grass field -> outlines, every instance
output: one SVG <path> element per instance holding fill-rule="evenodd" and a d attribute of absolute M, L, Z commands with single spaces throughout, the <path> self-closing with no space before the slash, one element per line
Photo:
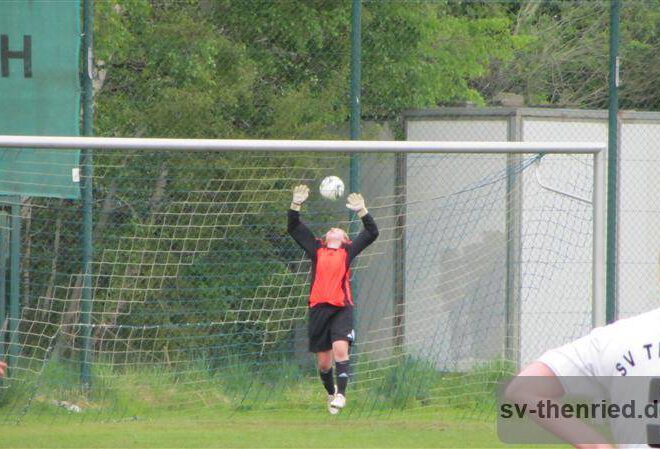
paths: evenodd
<path fill-rule="evenodd" d="M 501 444 L 497 437 L 494 423 L 479 421 L 444 421 L 429 414 L 408 416 L 404 415 L 354 420 L 349 417 L 332 417 L 323 412 L 288 412 L 269 415 L 242 414 L 197 417 L 178 417 L 174 414 L 155 419 L 112 423 L 84 422 L 57 419 L 27 418 L 19 425 L 4 425 L 0 427 L 0 447 L 7 448 L 21 447 L 30 448 L 136 448 L 177 447 L 188 448 L 211 447 L 234 448 L 457 448 L 522 447 Z"/>
<path fill-rule="evenodd" d="M 324 396 L 314 372 L 305 372 L 283 363 L 253 374 L 247 366 L 238 364 L 219 373 L 212 373 L 202 367 L 181 373 L 165 369 L 145 368 L 118 372 L 97 368 L 93 389 L 85 392 L 80 391 L 76 371 L 62 364 L 51 363 L 39 382 L 16 383 L 0 396 L 0 448 L 152 448 L 156 447 L 293 448 L 465 448 L 517 447 L 501 443 L 497 436 L 492 402 L 495 382 L 507 369 L 497 364 L 461 376 L 441 374 L 421 364 L 405 361 L 398 365 L 382 370 L 365 370 L 351 386 L 349 408 L 337 416 L 330 416 L 325 409 Z M 73 413 L 53 404 L 57 400 L 65 400 L 81 406 L 83 412 Z"/>

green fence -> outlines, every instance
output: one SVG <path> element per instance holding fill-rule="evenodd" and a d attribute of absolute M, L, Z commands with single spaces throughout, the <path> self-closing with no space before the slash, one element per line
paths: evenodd
<path fill-rule="evenodd" d="M 0 211 L 0 312 L 3 345 L 17 350 L 12 372 L 0 390 L 4 420 L 16 420 L 26 413 L 67 414 L 69 404 L 103 417 L 124 417 L 178 408 L 190 411 L 217 406 L 243 410 L 283 406 L 314 407 L 319 391 L 311 358 L 305 351 L 305 300 L 308 268 L 284 231 L 289 189 L 301 181 L 312 185 L 331 173 L 360 185 L 383 228 L 380 241 L 356 266 L 365 308 L 360 310 L 358 328 L 365 336 L 356 347 L 354 388 L 359 411 L 467 409 L 479 415 L 489 406 L 478 399 L 498 379 L 546 349 L 581 335 L 590 328 L 588 284 L 590 205 L 565 196 L 588 197 L 592 187 L 589 163 L 582 158 L 465 159 L 360 155 L 359 166 L 346 155 L 228 155 L 117 151 L 97 152 L 94 158 L 91 287 L 84 280 L 82 204 L 71 170 L 79 165 L 77 149 L 63 162 L 22 151 L 29 164 L 5 168 L 10 152 L 2 152 L 0 191 L 18 194 Z M 97 1 L 94 19 L 94 131 L 97 136 L 260 139 L 349 139 L 358 82 L 351 50 L 355 6 L 361 6 L 360 138 L 370 139 L 607 141 L 609 2 L 299 1 Z M 619 166 L 618 315 L 629 316 L 656 307 L 660 161 L 653 143 L 660 140 L 653 112 L 621 114 Z M 621 109 L 659 111 L 657 57 L 660 5 L 654 1 L 629 0 L 621 9 Z M 62 62 L 78 78 L 43 82 L 58 98 L 31 89 L 29 97 L 39 103 L 23 110 L 2 101 L 0 132 L 78 134 L 80 10 L 76 1 L 74 17 L 56 22 L 77 45 Z M 511 237 L 501 225 L 515 215 L 507 198 L 513 173 L 530 185 L 517 193 L 531 193 L 553 216 L 520 223 L 523 240 L 540 253 L 528 252 L 529 260 L 511 260 Z M 318 233 L 334 223 L 360 228 L 340 204 L 313 200 L 308 213 L 309 222 Z M 512 327 L 506 304 L 512 279 L 502 259 L 532 276 L 520 287 L 521 321 Z M 43 167 L 56 170 L 58 193 L 46 198 L 26 188 L 52 179 Z M 68 129 L 43 129 L 25 115 L 43 111 L 47 124 L 54 117 L 66 117 Z M 20 229 L 20 269 L 7 258 L 10 229 Z M 88 285 L 93 295 L 92 328 L 84 326 L 83 294 Z M 90 362 L 89 390 L 80 390 L 80 359 Z M 17 55 L 10 53 L 9 75 L 25 74 Z M 419 271 L 413 273 L 395 256 L 407 250 Z M 512 348 L 520 333 L 533 337 L 529 346 Z M 35 28 L 31 51 L 37 62 L 38 36 L 46 27 Z M 25 50 L 25 40 L 15 44 L 13 30 L 7 48 Z M 31 77 L 19 81 L 36 83 L 40 66 L 34 62 Z M 435 242 L 428 245 L 408 244 L 412 235 Z M 12 311 L 4 300 L 13 287 L 14 299 Z M 556 293 L 561 298 L 552 304 L 540 299 Z M 11 25 L 0 17 L 0 36 Z M 406 296 L 419 307 L 405 310 Z M 20 128 L 4 128 L 11 118 Z M 560 329 L 548 338 L 545 327 Z M 503 129 L 494 117 L 505 117 Z"/>

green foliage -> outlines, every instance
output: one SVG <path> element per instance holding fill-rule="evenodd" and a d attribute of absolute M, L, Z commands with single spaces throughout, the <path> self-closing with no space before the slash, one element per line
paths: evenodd
<path fill-rule="evenodd" d="M 492 61 L 506 61 L 512 58 L 517 39 L 511 35 L 509 20 L 505 17 L 474 18 L 455 16 L 449 13 L 444 3 L 424 2 L 412 4 L 405 2 L 369 2 L 365 8 L 364 33 L 364 83 L 365 113 L 368 117 L 384 120 L 397 118 L 404 109 L 431 107 L 441 104 L 468 100 L 483 104 L 484 99 L 479 92 L 470 87 L 470 81 L 485 76 Z"/>
<path fill-rule="evenodd" d="M 474 85 L 486 96 L 494 96 L 501 91 L 514 92 L 524 95 L 528 105 L 551 105 L 582 108 L 607 108 L 608 96 L 609 42 L 609 24 L 610 2 L 605 0 L 567 2 L 558 0 L 539 2 L 511 2 L 507 12 L 511 18 L 513 35 L 521 37 L 526 44 L 515 52 L 515 58 L 495 64 L 487 75 Z M 651 53 L 658 45 L 658 26 L 660 15 L 660 2 L 645 0 L 622 1 L 620 32 L 621 79 L 620 104 L 622 108 L 654 110 L 660 107 L 657 96 L 652 93 L 658 90 L 658 78 L 647 74 L 659 72 L 658 61 Z"/>
<path fill-rule="evenodd" d="M 131 55 L 131 48 L 135 46 L 139 36 L 133 31 L 147 25 L 147 20 L 152 11 L 151 4 L 148 0 L 124 0 L 120 2 L 110 1 L 99 2 L 95 4 L 94 50 L 97 63 L 108 64 L 114 60 L 123 61 Z"/>
<path fill-rule="evenodd" d="M 235 135 L 233 121 L 239 115 L 244 103 L 250 102 L 255 74 L 254 63 L 247 58 L 244 47 L 230 41 L 210 24 L 206 24 L 202 12 L 194 5 L 178 8 L 149 8 L 143 4 L 114 6 L 104 1 L 99 19 L 98 33 L 101 41 L 101 55 L 106 54 L 109 62 L 104 65 L 107 75 L 103 88 L 97 95 L 97 129 L 102 134 L 140 134 L 164 136 L 215 137 Z"/>
<path fill-rule="evenodd" d="M 129 3 L 104 2 L 97 12 L 98 56 L 106 62 L 107 79 L 97 98 L 98 110 L 97 131 L 101 134 L 176 136 L 313 138 L 326 137 L 340 124 L 347 122 L 351 6 L 349 1 L 278 2 L 245 0 L 227 0 L 215 2 L 187 2 L 175 8 L 166 2 L 146 2 L 135 0 Z M 445 2 L 391 2 L 369 1 L 364 4 L 363 35 L 363 92 L 365 117 L 386 120 L 398 119 L 401 110 L 463 100 L 483 102 L 483 96 L 470 86 L 470 81 L 484 76 L 491 62 L 511 60 L 518 38 L 511 35 L 509 18 L 497 9 L 488 17 L 471 17 L 453 13 Z"/>
<path fill-rule="evenodd" d="M 97 132 L 102 135 L 137 135 L 292 138 L 324 138 L 332 135 L 347 119 L 350 43 L 350 1 L 279 2 L 239 0 L 177 2 L 132 0 L 101 2 L 97 7 L 96 53 L 107 76 L 97 98 Z M 469 101 L 484 105 L 502 91 L 522 93 L 530 104 L 555 104 L 582 107 L 603 107 L 606 103 L 609 1 L 602 1 L 554 2 L 363 1 L 363 118 L 396 121 L 403 110 Z M 657 72 L 652 51 L 657 47 L 659 3 L 647 0 L 624 1 L 622 12 L 622 106 L 633 108 L 654 108 L 657 102 L 652 94 L 656 79 L 645 74 Z"/>

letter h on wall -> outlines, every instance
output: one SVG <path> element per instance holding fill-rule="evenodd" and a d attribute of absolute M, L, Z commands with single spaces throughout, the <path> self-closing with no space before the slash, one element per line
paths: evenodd
<path fill-rule="evenodd" d="M 9 69 L 9 59 L 23 59 L 23 73 L 25 78 L 32 78 L 31 41 L 31 36 L 27 35 L 23 35 L 23 47 L 22 51 L 9 51 L 9 40 L 8 35 L 0 35 L 0 71 L 2 77 L 9 77 L 10 72 Z"/>

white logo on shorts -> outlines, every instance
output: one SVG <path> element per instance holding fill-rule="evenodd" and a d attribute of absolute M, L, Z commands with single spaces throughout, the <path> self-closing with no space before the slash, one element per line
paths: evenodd
<path fill-rule="evenodd" d="M 354 341 L 355 339 L 355 332 L 356 331 L 352 330 L 351 331 L 348 335 L 347 333 L 347 337 L 350 341 Z"/>

